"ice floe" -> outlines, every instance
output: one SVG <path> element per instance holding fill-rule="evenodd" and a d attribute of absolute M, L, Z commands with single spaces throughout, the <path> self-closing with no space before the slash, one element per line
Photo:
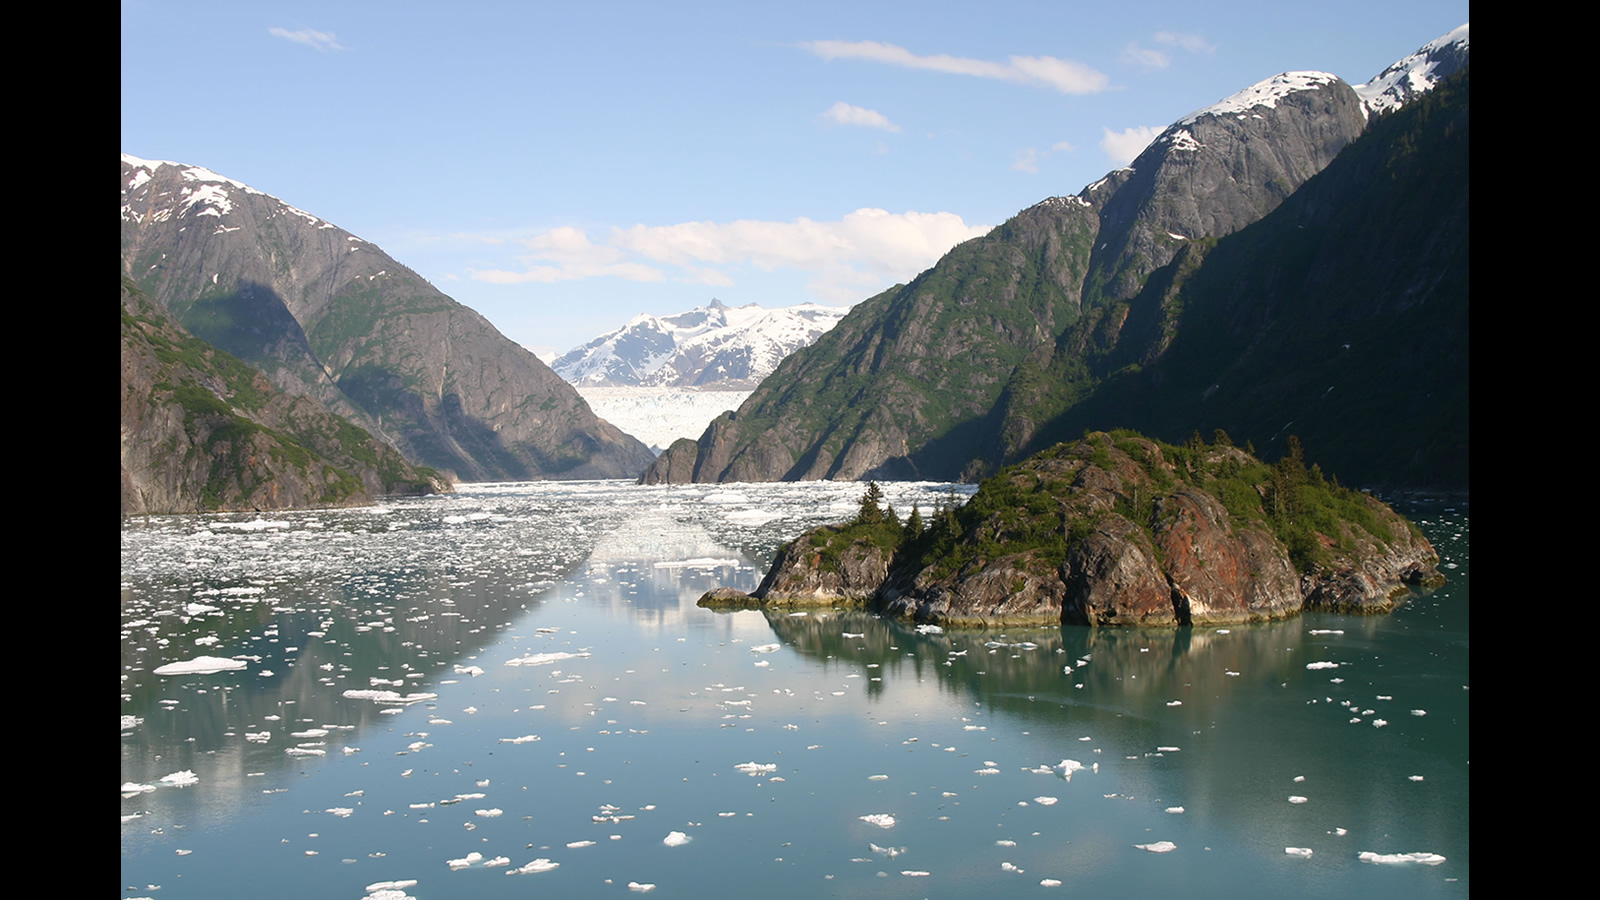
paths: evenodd
<path fill-rule="evenodd" d="M 559 863 L 554 862 L 547 858 L 536 858 L 523 866 L 507 870 L 506 875 L 543 873 L 559 867 Z"/>
<path fill-rule="evenodd" d="M 685 833 L 680 831 L 671 831 L 663 840 L 663 844 L 669 847 L 676 847 L 683 846 L 691 842 L 692 838 Z"/>
<path fill-rule="evenodd" d="M 1158 841 L 1153 843 L 1133 845 L 1138 849 L 1145 850 L 1154 853 L 1163 853 L 1170 852 L 1176 849 L 1176 845 L 1172 842 L 1168 841 Z"/>
<path fill-rule="evenodd" d="M 205 656 L 200 656 L 189 660 L 162 665 L 153 670 L 156 675 L 210 674 L 247 668 L 248 663 L 244 660 Z"/>
<path fill-rule="evenodd" d="M 895 817 L 888 814 L 871 814 L 858 817 L 860 820 L 877 826 L 886 829 L 893 827 L 896 823 Z"/>
<path fill-rule="evenodd" d="M 1323 661 L 1311 662 L 1304 667 L 1308 670 L 1332 669 L 1337 668 L 1341 665 L 1337 662 Z"/>
<path fill-rule="evenodd" d="M 1393 854 L 1381 854 L 1371 851 L 1363 851 L 1357 857 L 1363 862 L 1377 864 L 1411 864 L 1438 865 L 1446 861 L 1446 857 L 1437 854 L 1426 852 L 1420 852 Z"/>
<path fill-rule="evenodd" d="M 1309 848 L 1285 847 L 1285 854 L 1302 858 L 1310 858 L 1313 854 L 1313 850 Z"/>

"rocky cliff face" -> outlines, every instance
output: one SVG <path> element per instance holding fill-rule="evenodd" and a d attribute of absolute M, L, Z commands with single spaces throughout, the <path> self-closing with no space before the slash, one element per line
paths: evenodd
<path fill-rule="evenodd" d="M 1227 443 L 1178 447 L 1123 432 L 1093 434 L 1074 444 L 1059 445 L 989 479 L 962 509 L 939 511 L 927 533 L 886 540 L 882 527 L 846 526 L 809 531 L 784 549 L 754 597 L 770 602 L 849 603 L 867 599 L 888 615 L 945 625 L 964 626 L 1058 623 L 1121 626 L 1217 625 L 1284 618 L 1311 607 L 1352 612 L 1388 612 L 1416 586 L 1441 583 L 1437 553 L 1406 520 L 1377 499 L 1330 484 L 1294 456 L 1271 467 Z"/>
<path fill-rule="evenodd" d="M 987 236 L 962 244 L 916 280 L 859 304 L 836 329 L 784 362 L 736 412 L 712 423 L 694 449 L 669 450 L 643 478 L 648 483 L 690 476 L 695 481 L 861 478 L 973 480 L 1088 428 L 1134 425 L 1180 440 L 1191 428 L 1141 420 L 1139 406 L 1100 400 L 1105 386 L 1158 365 L 1204 311 L 1187 286 L 1209 265 L 1210 255 L 1277 210 L 1364 133 L 1368 110 L 1352 87 L 1327 73 L 1289 72 L 1264 81 L 1173 123 L 1135 162 L 1070 197 L 1053 198 L 1022 212 Z M 1282 305 L 1234 295 L 1227 301 L 1238 322 L 1248 318 L 1252 337 L 1213 367 L 1225 371 L 1287 340 L 1301 341 L 1305 319 Z M 1308 410 L 1303 403 L 1252 404 L 1234 395 L 1205 409 L 1207 426 L 1241 430 L 1263 443 Z M 1417 198 L 1406 172 L 1396 180 L 1366 182 L 1367 208 L 1406 205 L 1426 217 L 1429 200 Z M 1464 258 L 1450 257 L 1462 277 L 1422 269 L 1415 256 L 1384 254 L 1399 272 L 1386 289 L 1406 291 L 1436 275 L 1465 284 Z M 1322 310 L 1323 321 L 1369 320 L 1373 297 L 1344 291 L 1345 306 Z M 1269 384 L 1293 384 L 1313 358 L 1302 354 L 1261 377 Z M 1263 252 L 1298 257 L 1306 248 L 1289 236 Z M 1271 414 L 1276 424 L 1257 438 L 1254 416 Z M 1351 243 L 1350 259 L 1373 248 L 1348 233 Z M 1390 377 L 1385 395 L 1408 390 L 1405 381 Z M 1198 391 L 1181 399 L 1192 411 L 1205 400 Z M 1352 197 L 1325 197 L 1335 211 Z M 1465 197 L 1464 167 L 1455 193 Z M 1378 211 L 1376 225 L 1397 219 Z M 1166 365 L 1163 378 L 1183 377 Z M 1357 262 L 1341 273 L 1369 268 Z M 1318 436 L 1318 448 L 1336 443 Z"/>
<path fill-rule="evenodd" d="M 548 478 L 635 477 L 654 457 L 642 444 L 595 417 L 577 393 L 530 353 L 503 336 L 483 317 L 450 299 L 375 246 L 304 211 L 203 168 L 122 156 L 122 272 L 175 314 L 193 333 L 262 370 L 282 391 L 309 395 L 400 449 L 409 458 L 469 480 Z"/>
<path fill-rule="evenodd" d="M 125 515 L 360 505 L 385 495 L 449 490 L 449 484 L 433 472 L 415 470 L 397 451 L 306 397 L 279 392 L 261 373 L 189 334 L 171 315 L 124 279 L 122 287 L 121 362 L 121 513 Z"/>

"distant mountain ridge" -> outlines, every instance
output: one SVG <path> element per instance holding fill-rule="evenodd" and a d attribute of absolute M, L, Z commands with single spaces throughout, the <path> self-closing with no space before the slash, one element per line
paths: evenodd
<path fill-rule="evenodd" d="M 170 311 L 194 334 L 264 372 L 281 391 L 309 396 L 400 450 L 406 458 L 468 480 L 634 477 L 654 458 L 646 446 L 596 417 L 575 391 L 527 351 L 500 334 L 485 318 L 443 294 L 376 246 L 305 211 L 203 167 L 121 155 L 121 261 L 123 274 Z"/>
<path fill-rule="evenodd" d="M 1168 401 L 1178 413 L 1156 425 L 1143 423 L 1141 407 L 1095 402 L 1110 381 L 1125 388 L 1150 371 L 1149 392 L 1190 375 L 1162 362 L 1174 346 L 1206 349 L 1183 339 L 1207 313 L 1184 291 L 1214 249 L 1265 219 L 1338 158 L 1390 104 L 1424 96 L 1449 65 L 1465 80 L 1465 25 L 1367 81 L 1368 99 L 1333 74 L 1284 72 L 1180 119 L 1158 136 L 1129 167 L 1114 171 L 1074 196 L 1049 197 L 984 236 L 961 244 L 916 279 L 859 303 L 835 329 L 785 361 L 737 411 L 717 418 L 697 442 L 679 441 L 643 476 L 645 482 L 831 479 L 976 479 L 1085 428 L 1135 427 L 1180 442 L 1179 421 L 1206 421 L 1233 431 L 1234 417 L 1253 424 L 1235 439 L 1271 441 L 1299 414 L 1286 393 L 1261 406 L 1262 394 L 1230 378 Z M 1366 208 L 1393 245 L 1413 245 L 1424 237 L 1386 228 L 1401 220 L 1452 247 L 1464 231 L 1465 163 L 1440 170 L 1454 181 L 1444 184 L 1407 165 L 1384 173 L 1401 183 L 1347 181 L 1317 202 Z M 1290 296 L 1272 300 L 1230 296 L 1235 333 L 1226 344 L 1237 356 L 1218 365 L 1244 367 L 1257 379 L 1296 381 L 1306 358 L 1279 357 L 1279 370 L 1245 364 L 1284 343 L 1302 346 L 1312 332 L 1282 333 L 1274 324 L 1305 328 Z M 1465 309 L 1465 257 L 1452 251 L 1395 259 L 1383 290 L 1429 278 L 1452 287 L 1428 308 L 1460 316 L 1461 328 L 1445 327 L 1447 359 L 1464 359 Z M 1381 334 L 1387 299 L 1330 297 L 1324 315 L 1361 322 L 1345 330 Z M 1457 467 L 1367 468 L 1361 478 L 1465 481 L 1464 448 Z M 1378 433 L 1412 440 L 1403 422 L 1362 422 L 1362 438 L 1347 429 L 1336 439 L 1347 445 Z M 1314 277 L 1333 284 L 1378 262 L 1356 256 Z M 1282 273 L 1276 252 L 1302 254 L 1309 248 L 1280 237 L 1256 261 Z M 1464 409 L 1452 410 L 1459 435 L 1429 438 L 1437 447 L 1464 445 Z M 1466 128 L 1465 107 L 1417 128 Z M 1403 381 L 1361 378 L 1366 388 L 1395 393 L 1417 389 Z M 1392 136 L 1399 143 L 1386 154 L 1418 146 L 1420 132 Z M 1453 212 L 1429 222 L 1428 204 Z M 1420 216 L 1394 206 L 1422 204 Z M 1399 271 L 1412 264 L 1443 269 Z"/>
<path fill-rule="evenodd" d="M 564 354 L 551 365 L 556 373 L 573 384 L 583 386 L 628 387 L 694 387 L 717 390 L 753 390 L 789 353 L 809 344 L 836 324 L 848 310 L 812 303 L 767 310 L 754 303 L 730 308 L 714 298 L 709 305 L 669 316 L 641 314 L 622 326 Z"/>

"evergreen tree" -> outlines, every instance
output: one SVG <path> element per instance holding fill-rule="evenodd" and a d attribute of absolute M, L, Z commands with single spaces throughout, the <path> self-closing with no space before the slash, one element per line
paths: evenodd
<path fill-rule="evenodd" d="M 921 536 L 924 526 L 922 518 L 918 504 L 914 502 L 913 509 L 906 522 L 904 531 L 908 540 L 914 540 Z"/>
<path fill-rule="evenodd" d="M 870 481 L 860 501 L 860 509 L 855 523 L 867 525 L 874 525 L 882 523 L 884 519 L 883 511 L 879 504 L 883 499 L 883 493 L 875 481 Z"/>

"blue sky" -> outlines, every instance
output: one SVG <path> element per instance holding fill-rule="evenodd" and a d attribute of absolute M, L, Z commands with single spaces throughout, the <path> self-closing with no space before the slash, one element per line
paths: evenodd
<path fill-rule="evenodd" d="M 121 152 L 207 167 L 318 215 L 376 244 L 531 349 L 564 351 L 643 312 L 666 315 L 718 298 L 729 304 L 853 303 L 927 268 L 950 246 L 1049 196 L 1075 193 L 1122 163 L 1171 121 L 1286 69 L 1329 71 L 1355 84 L 1470 18 L 1467 2 L 1223 3 L 1184 2 L 854 3 L 550 3 L 264 2 L 245 4 L 124 0 L 121 6 Z"/>

